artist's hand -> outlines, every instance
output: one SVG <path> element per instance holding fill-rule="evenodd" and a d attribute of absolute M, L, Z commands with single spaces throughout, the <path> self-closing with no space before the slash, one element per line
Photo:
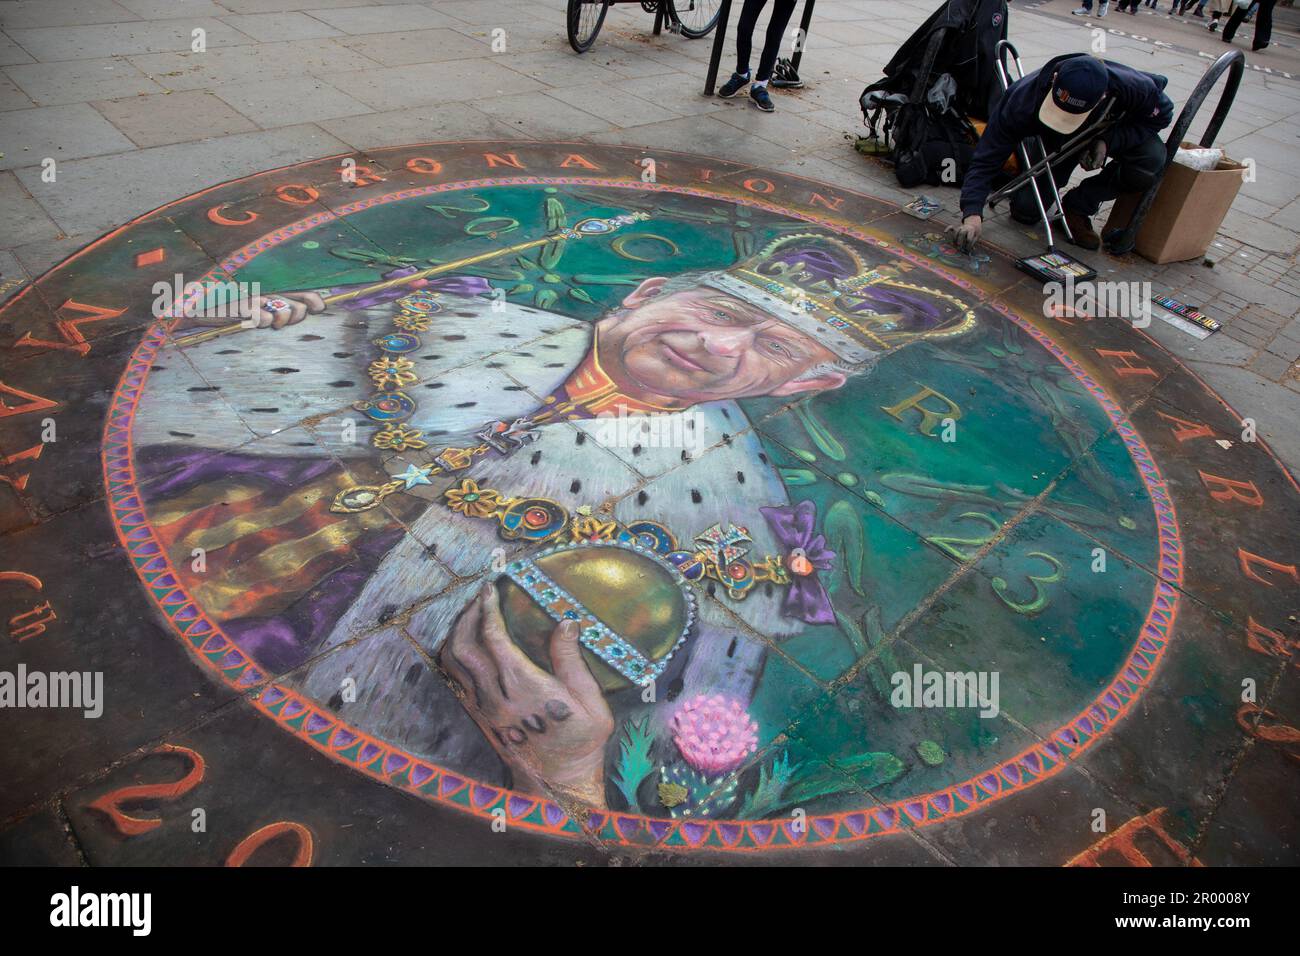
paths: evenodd
<path fill-rule="evenodd" d="M 288 325 L 295 325 L 313 313 L 325 311 L 325 300 L 315 293 L 275 293 L 271 295 L 256 295 L 239 303 L 239 318 L 251 329 L 281 329 Z"/>
<path fill-rule="evenodd" d="M 978 243 L 982 229 L 982 217 L 978 215 L 971 215 L 964 218 L 960 226 L 952 226 L 945 231 L 945 235 L 953 245 L 965 254 L 970 254 Z"/>
<path fill-rule="evenodd" d="M 533 663 L 508 635 L 500 610 L 494 585 L 486 582 L 460 615 L 440 653 L 440 663 L 464 690 L 466 708 L 513 774 L 515 788 L 538 793 L 552 787 L 594 807 L 604 807 L 604 749 L 614 730 L 614 719 L 601 690 L 583 658 L 575 621 L 558 625 L 550 637 L 551 675 Z"/>
<path fill-rule="evenodd" d="M 1080 161 L 1081 167 L 1085 170 L 1095 170 L 1100 168 L 1105 164 L 1107 153 L 1107 147 L 1105 141 L 1101 139 L 1097 139 L 1086 149 Z"/>

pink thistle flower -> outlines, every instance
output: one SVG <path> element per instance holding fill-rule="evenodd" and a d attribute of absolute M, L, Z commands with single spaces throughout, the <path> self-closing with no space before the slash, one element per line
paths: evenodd
<path fill-rule="evenodd" d="M 671 726 L 674 742 L 685 761 L 693 768 L 708 774 L 717 774 L 733 770 L 756 751 L 758 727 L 738 700 L 720 694 L 712 696 L 700 695 L 686 701 L 675 713 Z"/>

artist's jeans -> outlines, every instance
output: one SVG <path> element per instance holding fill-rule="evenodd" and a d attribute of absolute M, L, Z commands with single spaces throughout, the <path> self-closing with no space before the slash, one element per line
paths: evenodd
<path fill-rule="evenodd" d="M 1110 153 L 1108 141 L 1107 162 L 1099 173 L 1089 176 L 1061 198 L 1065 209 L 1090 218 L 1096 214 L 1103 203 L 1114 199 L 1123 193 L 1143 191 L 1150 187 L 1164 166 L 1166 158 L 1166 146 L 1157 134 L 1143 129 L 1143 136 L 1134 146 L 1119 152 Z M 1011 196 L 1011 217 L 1022 223 L 1035 223 L 1041 219 L 1031 189 L 1027 183 Z M 1083 153 L 1078 154 L 1051 168 L 1058 189 L 1068 182 Z M 1042 137 L 1049 153 L 1060 146 L 1066 137 Z M 1040 191 L 1045 205 L 1050 207 L 1051 199 L 1045 180 L 1040 176 Z"/>
<path fill-rule="evenodd" d="M 1272 16 L 1276 0 L 1260 0 L 1258 11 L 1255 22 L 1255 30 L 1252 47 L 1257 50 L 1269 44 L 1271 38 Z M 1240 7 L 1235 7 L 1223 31 L 1223 41 L 1231 41 L 1237 29 L 1248 14 L 1248 10 Z"/>
<path fill-rule="evenodd" d="M 796 5 L 796 0 L 772 0 L 773 7 L 757 71 L 753 80 L 760 82 L 769 81 L 779 53 L 783 34 L 790 20 Z M 736 42 L 737 48 L 737 73 L 744 74 L 749 71 L 752 43 L 752 35 L 760 13 L 767 4 L 767 0 L 745 0 L 737 26 Z"/>

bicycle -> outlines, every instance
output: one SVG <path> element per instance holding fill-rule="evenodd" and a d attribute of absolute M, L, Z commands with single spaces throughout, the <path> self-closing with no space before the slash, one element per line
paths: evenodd
<path fill-rule="evenodd" d="M 715 28 L 719 14 L 719 0 L 568 0 L 566 19 L 568 40 L 575 52 L 582 53 L 591 47 L 602 26 L 609 7 L 616 3 L 638 2 L 646 12 L 655 14 L 655 34 L 659 33 L 662 23 L 668 22 L 670 31 L 691 39 L 705 37 Z"/>

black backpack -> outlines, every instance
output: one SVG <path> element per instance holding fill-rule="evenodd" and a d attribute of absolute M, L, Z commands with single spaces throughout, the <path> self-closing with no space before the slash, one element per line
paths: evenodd
<path fill-rule="evenodd" d="M 960 186 L 974 154 L 978 133 L 969 121 L 950 107 L 941 111 L 928 101 L 920 103 L 906 103 L 899 107 L 893 119 L 892 132 L 896 176 L 901 186 L 910 189 L 922 184 Z"/>

